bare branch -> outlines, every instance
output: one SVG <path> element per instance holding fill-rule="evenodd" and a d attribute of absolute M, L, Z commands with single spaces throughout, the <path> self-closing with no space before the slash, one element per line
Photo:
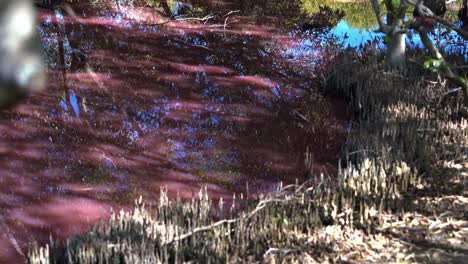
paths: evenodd
<path fill-rule="evenodd" d="M 238 13 L 242 11 L 240 10 L 231 10 L 233 11 L 229 11 L 226 15 L 223 16 L 226 17 L 227 17 L 235 13 Z"/>
<path fill-rule="evenodd" d="M 468 84 L 466 79 L 455 74 L 448 65 L 443 57 L 437 48 L 432 41 L 428 36 L 427 31 L 422 25 L 415 29 L 417 30 L 421 38 L 421 41 L 426 48 L 433 59 L 441 60 L 442 62 L 440 68 L 442 72 L 449 81 L 456 85 L 461 87 L 464 97 L 464 102 L 465 106 L 468 106 Z"/>
<path fill-rule="evenodd" d="M 380 29 L 379 30 L 386 34 L 388 34 L 393 31 L 390 27 L 385 24 L 384 18 L 384 14 L 381 13 L 380 7 L 378 1 L 379 0 L 372 0 L 372 5 L 378 21 Z"/>
<path fill-rule="evenodd" d="M 423 1 L 419 0 L 416 2 L 413 0 L 406 0 L 406 3 L 407 2 L 415 7 L 420 15 L 426 18 L 432 18 L 432 19 L 450 29 L 455 31 L 466 40 L 468 39 L 468 32 L 462 29 L 451 22 L 441 17 L 434 14 L 433 14 L 432 10 L 431 10 L 423 4 Z M 415 28 L 417 27 L 416 25 Z"/>
<path fill-rule="evenodd" d="M 468 40 L 468 32 L 462 29 L 449 21 L 446 20 L 436 15 L 433 15 L 433 17 L 436 21 L 450 29 L 455 31 L 460 35 L 466 40 Z"/>

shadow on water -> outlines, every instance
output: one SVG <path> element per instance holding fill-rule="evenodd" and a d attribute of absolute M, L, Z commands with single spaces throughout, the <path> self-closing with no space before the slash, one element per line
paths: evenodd
<path fill-rule="evenodd" d="M 161 188 L 166 188 L 172 197 L 190 198 L 205 185 L 213 198 L 231 199 L 233 193 L 246 192 L 247 183 L 251 194 L 270 190 L 278 181 L 291 182 L 304 179 L 304 153 L 308 147 L 314 152 L 317 171 L 333 172 L 348 117 L 343 102 L 318 95 L 315 74 L 331 61 L 333 50 L 349 45 L 354 47 L 373 38 L 373 22 L 360 6 L 340 4 L 348 15 L 331 30 L 300 31 L 297 26 L 319 7 L 318 1 L 247 1 L 197 0 L 187 10 L 168 0 L 169 5 L 160 7 L 158 1 L 82 1 L 68 5 L 57 5 L 54 10 L 41 9 L 38 17 L 46 61 L 49 66 L 47 91 L 32 97 L 12 110 L 0 114 L 0 223 L 5 234 L 0 239 L 0 263 L 16 263 L 30 240 L 47 241 L 50 234 L 62 238 L 108 215 L 110 207 L 127 209 L 140 194 L 151 206 L 156 203 Z M 218 15 L 208 21 L 189 20 L 191 16 L 203 17 L 210 14 Z M 176 19 L 166 18 L 171 11 Z"/>
<path fill-rule="evenodd" d="M 298 32 L 293 26 L 304 17 L 298 1 L 275 1 L 267 6 L 252 5 L 252 1 L 194 1 L 193 14 L 206 15 L 215 10 L 219 16 L 208 21 L 182 20 L 183 14 L 178 14 L 179 20 L 168 20 L 163 9 L 140 0 L 126 5 L 121 1 L 80 1 L 75 4 L 56 6 L 54 10 L 41 9 L 39 13 L 40 31 L 49 69 L 47 92 L 33 96 L 11 111 L 0 114 L 0 223 L 6 234 L 0 240 L 0 262 L 15 263 L 30 241 L 47 241 L 49 236 L 64 237 L 108 215 L 110 207 L 127 209 L 140 194 L 151 205 L 156 203 L 161 188 L 167 188 L 172 197 L 190 198 L 206 185 L 211 197 L 229 200 L 234 192 L 245 192 L 247 183 L 252 194 L 266 191 L 279 181 L 288 182 L 304 179 L 303 157 L 307 147 L 314 151 L 317 169 L 332 173 L 348 117 L 343 102 L 316 94 L 317 81 L 313 74 L 329 62 L 330 56 L 323 43 L 326 39 Z M 230 14 L 233 9 L 242 11 Z"/>

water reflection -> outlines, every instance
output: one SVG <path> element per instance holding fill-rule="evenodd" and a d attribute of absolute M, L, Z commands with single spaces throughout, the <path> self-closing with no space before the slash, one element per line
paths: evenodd
<path fill-rule="evenodd" d="M 66 112 L 70 111 L 69 110 L 68 104 L 70 104 L 72 108 L 74 114 L 78 119 L 80 116 L 80 110 L 78 104 L 78 100 L 74 91 L 75 90 L 70 90 L 69 97 L 70 98 L 63 98 L 60 102 L 59 104 L 62 109 Z"/>
<path fill-rule="evenodd" d="M 336 26 L 336 27 L 331 30 L 330 34 L 334 34 L 342 41 L 344 46 L 348 47 L 359 47 L 359 45 L 365 45 L 366 43 L 374 41 L 377 37 L 381 37 L 383 35 L 376 32 L 377 28 L 370 29 L 370 30 L 362 28 L 354 28 L 350 26 L 346 20 L 341 20 Z"/>
<path fill-rule="evenodd" d="M 268 191 L 279 181 L 292 182 L 303 176 L 303 154 L 307 146 L 315 152 L 316 170 L 325 169 L 332 172 L 343 136 L 347 117 L 343 102 L 324 97 L 314 91 L 318 81 L 314 73 L 329 63 L 333 51 L 347 45 L 354 47 L 375 37 L 375 23 L 367 8 L 334 1 L 193 1 L 193 13 L 201 15 L 217 12 L 220 16 L 207 22 L 168 20 L 166 15 L 174 11 L 174 1 L 168 1 L 171 6 L 158 8 L 146 1 L 119 1 L 84 1 L 59 7 L 52 11 L 41 10 L 39 28 L 49 69 L 49 87 L 44 94 L 36 95 L 10 112 L 0 114 L 0 221 L 10 228 L 23 249 L 34 238 L 44 243 L 51 235 L 63 237 L 86 225 L 108 215 L 110 206 L 126 208 L 141 194 L 150 205 L 155 205 L 160 187 L 167 187 L 171 196 L 179 195 L 186 199 L 206 184 L 212 197 L 230 200 L 232 192 L 243 192 L 248 182 L 251 191 Z M 333 28 L 319 32 L 299 30 L 301 24 L 321 4 L 340 5 L 348 15 Z M 19 255 L 8 239 L 0 238 L 0 263 L 20 263 Z M 232 10 L 242 10 L 226 20 L 225 16 Z"/>
<path fill-rule="evenodd" d="M 350 26 L 346 20 L 343 20 L 338 23 L 336 27 L 331 30 L 329 34 L 338 38 L 345 47 L 357 48 L 362 47 L 369 43 L 377 43 L 380 48 L 385 48 L 385 44 L 383 42 L 384 35 L 378 32 L 378 26 L 369 30 L 362 28 L 354 28 Z M 442 50 L 450 54 L 468 54 L 468 42 L 465 40 L 454 31 L 448 30 L 441 26 L 436 26 L 429 35 L 430 39 Z M 411 35 L 406 37 L 406 42 L 409 47 L 420 48 L 424 48 L 418 33 L 414 32 Z M 464 57 L 468 61 L 468 55 Z"/>
<path fill-rule="evenodd" d="M 271 188 L 278 181 L 292 182 L 303 176 L 303 154 L 307 146 L 315 148 L 318 167 L 334 165 L 342 137 L 346 116 L 342 102 L 332 101 L 313 92 L 314 82 L 311 71 L 329 61 L 318 42 L 280 26 L 271 19 L 242 15 L 241 19 L 234 18 L 227 28 L 212 26 L 225 20 L 202 23 L 175 20 L 162 25 L 168 18 L 146 6 L 117 4 L 113 1 L 81 2 L 53 10 L 40 10 L 40 31 L 49 67 L 49 85 L 46 93 L 36 95 L 10 112 L 0 116 L 0 197 L 9 196 L 0 200 L 1 219 L 19 234 L 18 239 L 23 249 L 31 236 L 43 242 L 48 240 L 49 233 L 61 237 L 108 214 L 110 206 L 127 207 L 141 194 L 151 206 L 155 203 L 160 188 L 166 186 L 173 197 L 178 193 L 183 198 L 189 198 L 205 184 L 213 197 L 229 200 L 233 192 L 243 192 L 247 181 L 251 190 L 263 191 Z M 0 239 L 1 246 L 13 250 L 6 253 L 0 252 L 0 262 L 18 262 L 7 258 L 19 257 L 8 241 Z M 233 7 L 231 3 L 217 9 L 223 15 Z M 305 42 L 308 50 L 301 48 Z"/>

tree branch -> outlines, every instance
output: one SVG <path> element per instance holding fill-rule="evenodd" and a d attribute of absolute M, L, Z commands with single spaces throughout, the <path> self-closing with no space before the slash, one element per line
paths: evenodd
<path fill-rule="evenodd" d="M 441 60 L 442 62 L 440 68 L 445 77 L 454 84 L 461 87 L 464 97 L 464 105 L 468 107 L 468 84 L 465 78 L 459 76 L 454 73 L 449 66 L 437 48 L 432 42 L 432 40 L 428 37 L 427 30 L 422 26 L 420 26 L 415 29 L 420 35 L 421 41 L 426 48 L 433 59 Z"/>
<path fill-rule="evenodd" d="M 377 18 L 377 20 L 379 24 L 379 30 L 386 34 L 390 34 L 393 30 L 389 26 L 385 24 L 384 18 L 384 14 L 381 13 L 380 7 L 378 1 L 379 0 L 372 0 L 372 5 Z"/>
<path fill-rule="evenodd" d="M 455 31 L 460 35 L 466 40 L 468 40 L 468 32 L 460 28 L 451 22 L 439 16 L 433 14 L 432 10 L 431 10 L 427 7 L 424 5 L 423 1 L 419 0 L 416 2 L 413 0 L 404 0 L 407 2 L 412 5 L 417 9 L 419 14 L 425 18 L 432 18 L 432 19 L 450 29 Z"/>

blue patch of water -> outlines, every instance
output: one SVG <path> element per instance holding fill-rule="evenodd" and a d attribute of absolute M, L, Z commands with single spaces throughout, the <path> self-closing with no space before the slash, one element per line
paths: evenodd
<path fill-rule="evenodd" d="M 72 89 L 70 92 L 70 103 L 74 111 L 76 117 L 79 118 L 80 116 L 80 112 L 78 102 L 78 100 L 74 91 Z"/>
<path fill-rule="evenodd" d="M 360 46 L 379 38 L 379 47 L 384 49 L 383 37 L 385 36 L 381 33 L 377 32 L 378 28 L 374 28 L 369 30 L 351 27 L 346 20 L 343 20 L 338 23 L 336 27 L 330 30 L 329 34 L 338 37 L 346 47 L 358 48 Z M 468 42 L 458 35 L 458 33 L 454 31 L 447 31 L 447 29 L 440 27 L 435 27 L 432 33 L 429 34 L 430 39 L 441 49 L 448 53 L 457 53 L 466 54 L 464 58 L 468 60 Z M 408 47 L 415 47 L 424 48 L 419 35 L 417 32 L 412 32 L 412 37 L 406 37 L 406 42 Z"/>
<path fill-rule="evenodd" d="M 383 36 L 383 34 L 373 31 L 367 30 L 360 28 L 354 28 L 349 25 L 347 21 L 343 20 L 338 23 L 336 27 L 331 30 L 330 33 L 338 37 L 343 43 L 345 47 L 349 46 L 354 48 L 359 46 L 361 44 L 365 44 L 366 42 L 374 40 L 376 37 Z"/>

